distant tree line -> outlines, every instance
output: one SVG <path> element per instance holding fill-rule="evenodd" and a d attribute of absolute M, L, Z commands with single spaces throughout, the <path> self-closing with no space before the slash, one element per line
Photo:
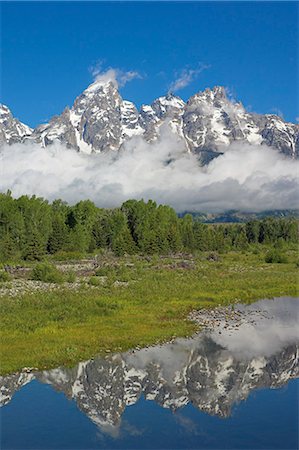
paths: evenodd
<path fill-rule="evenodd" d="M 289 218 L 278 219 L 270 218 L 250 221 L 244 224 L 224 224 L 210 225 L 194 220 L 189 213 L 180 219 L 170 206 L 157 205 L 154 201 L 132 200 L 126 201 L 120 208 L 104 209 L 96 207 L 94 203 L 88 200 L 81 201 L 72 206 L 61 200 L 56 200 L 51 203 L 42 198 L 23 196 L 15 200 L 9 192 L 0 196 L 0 261 L 9 261 L 18 259 L 39 260 L 45 255 L 60 252 L 92 252 L 98 249 L 110 249 L 117 255 L 140 253 L 145 254 L 164 254 L 185 251 L 208 251 L 245 250 L 249 244 L 272 244 L 288 242 L 298 242 L 297 220 Z"/>

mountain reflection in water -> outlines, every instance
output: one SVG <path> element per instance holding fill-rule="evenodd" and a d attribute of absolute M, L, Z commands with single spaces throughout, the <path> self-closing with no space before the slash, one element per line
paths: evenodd
<path fill-rule="evenodd" d="M 80 363 L 72 369 L 63 368 L 33 373 L 20 373 L 0 378 L 1 390 L 1 405 L 9 404 L 16 391 L 33 380 L 51 385 L 56 391 L 63 392 L 69 399 L 73 399 L 81 411 L 104 432 L 112 434 L 117 430 L 126 407 L 135 404 L 141 396 L 158 404 L 162 407 L 176 410 L 190 403 L 195 407 L 209 414 L 225 418 L 230 416 L 233 406 L 247 398 L 252 390 L 259 388 L 273 388 L 280 387 L 299 374 L 298 361 L 299 331 L 298 327 L 299 309 L 299 299 L 289 298 L 281 298 L 270 300 L 264 300 L 243 308 L 248 312 L 252 312 L 251 318 L 235 327 L 228 327 L 221 322 L 213 331 L 205 331 L 190 339 L 178 339 L 171 343 L 131 352 L 111 355 Z"/>

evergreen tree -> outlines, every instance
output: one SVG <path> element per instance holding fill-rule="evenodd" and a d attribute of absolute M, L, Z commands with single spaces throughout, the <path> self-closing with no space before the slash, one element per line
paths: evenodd
<path fill-rule="evenodd" d="M 25 242 L 23 253 L 23 258 L 26 260 L 34 261 L 35 260 L 41 260 L 45 254 L 46 250 L 44 241 L 43 237 L 38 231 L 33 229 L 28 233 L 27 238 Z"/>
<path fill-rule="evenodd" d="M 256 220 L 252 221 L 250 221 L 246 223 L 245 228 L 246 226 L 246 233 L 248 241 L 248 242 L 253 243 L 258 243 L 259 239 L 260 231 L 260 223 Z"/>
<path fill-rule="evenodd" d="M 2 262 L 6 262 L 11 261 L 18 258 L 20 255 L 16 243 L 13 238 L 11 234 L 7 232 L 2 237 L 1 235 L 0 244 L 0 261 Z"/>
<path fill-rule="evenodd" d="M 117 209 L 113 211 L 110 218 L 111 230 L 110 235 L 108 239 L 109 245 L 112 251 L 118 256 L 120 256 L 126 253 L 131 254 L 135 252 L 135 245 L 128 226 L 127 219 L 124 213 L 121 210 Z"/>
<path fill-rule="evenodd" d="M 246 233 L 244 229 L 245 228 L 242 228 L 236 237 L 234 244 L 235 248 L 239 250 L 246 250 L 246 249 L 248 246 L 248 242 Z"/>
<path fill-rule="evenodd" d="M 82 201 L 73 206 L 69 206 L 61 200 L 56 200 L 51 204 L 42 198 L 23 196 L 15 200 L 9 191 L 5 194 L 0 194 L 0 260 L 4 262 L 15 259 L 20 255 L 29 260 L 41 259 L 47 252 L 54 253 L 60 250 L 90 252 L 97 248 L 110 248 L 117 254 L 140 252 L 145 254 L 177 252 L 183 248 L 189 251 L 225 251 L 231 248 L 242 250 L 247 248 L 248 243 L 260 244 L 271 243 L 279 248 L 284 246 L 286 242 L 298 243 L 298 220 L 291 218 L 266 218 L 261 221 L 254 220 L 244 224 L 226 224 L 210 225 L 194 222 L 192 216 L 188 214 L 180 220 L 173 209 L 168 206 L 158 206 L 153 200 L 148 202 L 132 200 L 125 202 L 120 209 L 102 210 L 89 201 Z"/>
<path fill-rule="evenodd" d="M 85 253 L 88 250 L 90 242 L 90 237 L 85 229 L 82 224 L 78 224 L 73 228 L 71 229 L 68 235 L 68 240 L 66 246 L 66 250 L 70 251 L 79 252 Z"/>
<path fill-rule="evenodd" d="M 218 226 L 214 228 L 215 249 L 215 250 L 219 252 L 223 252 L 225 248 L 225 241 L 224 234 L 225 228 L 218 225 Z"/>
<path fill-rule="evenodd" d="M 208 225 L 198 222 L 194 222 L 193 228 L 194 238 L 194 244 L 196 249 L 200 251 L 204 251 L 209 250 L 211 245 L 210 240 L 210 234 L 208 230 Z"/>
<path fill-rule="evenodd" d="M 65 224 L 64 217 L 58 214 L 55 214 L 52 221 L 52 231 L 49 237 L 48 244 L 48 249 L 49 253 L 55 253 L 63 249 L 67 248 L 68 244 L 69 244 L 68 240 L 69 236 L 68 229 L 67 225 Z"/>
<path fill-rule="evenodd" d="M 181 221 L 181 229 L 182 243 L 185 249 L 190 251 L 194 250 L 195 246 L 195 242 L 193 230 L 193 219 L 191 214 L 186 214 Z"/>
<path fill-rule="evenodd" d="M 24 241 L 24 246 L 23 250 L 26 251 L 25 249 L 28 245 L 28 239 L 32 238 L 31 234 L 34 233 L 38 236 L 38 240 L 42 242 L 41 243 L 45 250 L 52 230 L 52 209 L 48 202 L 42 198 L 38 198 L 35 196 L 30 197 L 26 196 L 21 196 L 16 202 L 18 209 L 21 213 L 23 217 L 25 230 L 24 231 L 25 238 Z"/>

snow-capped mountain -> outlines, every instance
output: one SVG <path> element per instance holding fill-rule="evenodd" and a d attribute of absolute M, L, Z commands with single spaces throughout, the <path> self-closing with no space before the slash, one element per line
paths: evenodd
<path fill-rule="evenodd" d="M 198 154 L 203 164 L 224 152 L 233 141 L 241 141 L 257 145 L 266 144 L 293 158 L 297 158 L 299 154 L 299 125 L 288 123 L 276 115 L 260 115 L 246 112 L 242 104 L 229 99 L 224 88 L 217 86 L 194 95 L 186 103 L 180 98 L 171 94 L 157 98 L 151 105 L 144 105 L 138 110 L 132 102 L 123 100 L 113 82 L 95 81 L 76 99 L 72 108 L 67 108 L 58 116 L 53 117 L 49 123 L 39 126 L 33 130 L 13 118 L 7 107 L 2 106 L 0 124 L 0 143 L 24 142 L 29 139 L 46 147 L 58 140 L 68 147 L 87 153 L 113 151 L 119 150 L 123 144 L 135 136 L 142 136 L 148 143 L 158 139 L 164 126 L 168 127 L 183 143 L 187 151 Z"/>
<path fill-rule="evenodd" d="M 10 144 L 18 143 L 23 141 L 24 139 L 32 134 L 33 130 L 29 127 L 18 120 L 18 119 L 14 118 L 8 107 L 4 105 L 0 104 L 0 144 L 3 142 Z"/>

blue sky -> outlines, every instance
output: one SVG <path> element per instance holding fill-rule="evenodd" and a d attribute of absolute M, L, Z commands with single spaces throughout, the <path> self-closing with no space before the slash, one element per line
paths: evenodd
<path fill-rule="evenodd" d="M 294 2 L 147 2 L 120 2 L 31 2 L 2 2 L 1 7 L 2 30 L 1 35 L 1 101 L 9 106 L 15 116 L 31 126 L 47 121 L 52 115 L 60 113 L 66 105 L 72 105 L 74 100 L 92 81 L 91 69 L 100 63 L 103 70 L 112 67 L 125 71 L 136 71 L 141 75 L 121 88 L 121 96 L 139 105 L 151 102 L 157 97 L 166 93 L 170 85 L 183 75 L 190 83 L 175 92 L 184 99 L 198 91 L 216 85 L 225 85 L 249 110 L 261 113 L 281 113 L 287 121 L 295 121 L 298 116 L 297 59 L 297 41 L 298 5 Z"/>

